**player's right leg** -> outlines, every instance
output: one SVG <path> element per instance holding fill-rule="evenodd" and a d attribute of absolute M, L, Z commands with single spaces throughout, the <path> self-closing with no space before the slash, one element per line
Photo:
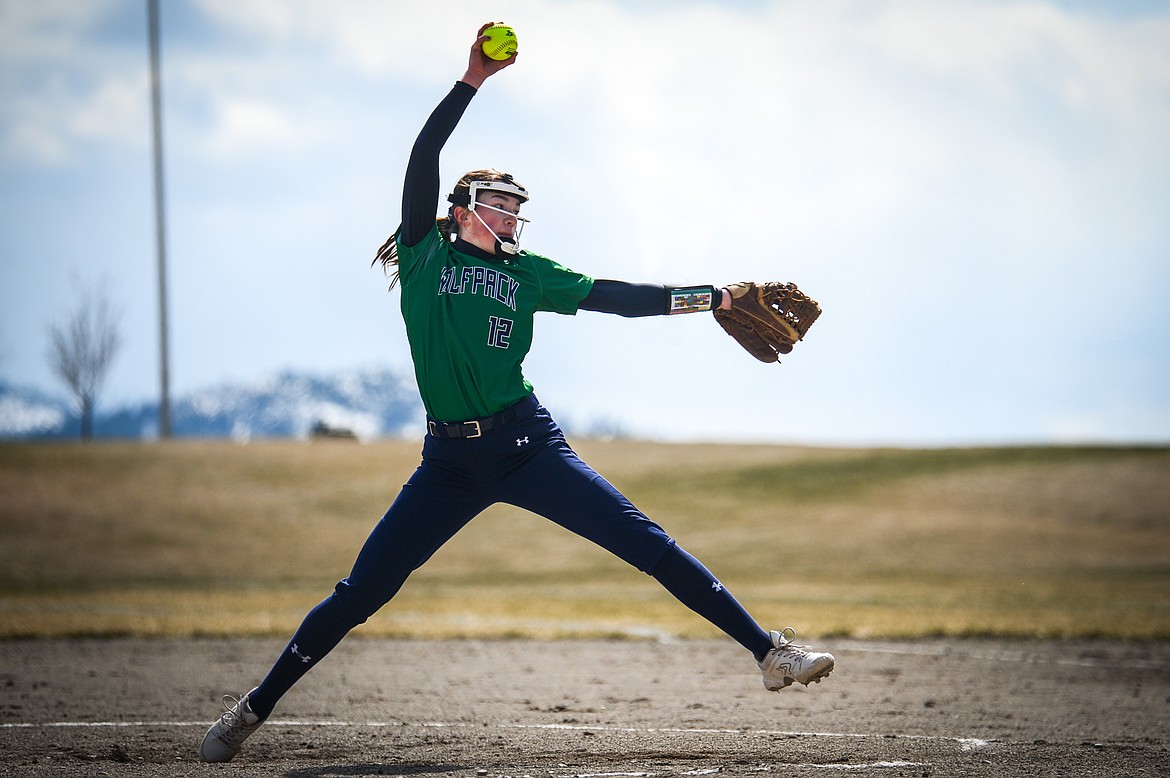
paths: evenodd
<path fill-rule="evenodd" d="M 237 754 L 243 743 L 268 718 L 280 698 L 340 642 L 349 631 L 364 622 L 396 594 L 408 576 L 434 554 L 436 550 L 485 507 L 482 499 L 464 489 L 449 489 L 445 473 L 423 462 L 367 538 L 348 577 L 338 583 L 333 593 L 309 612 L 261 684 L 238 700 L 225 696 L 225 713 L 208 729 L 199 751 L 202 761 L 227 762 Z"/>

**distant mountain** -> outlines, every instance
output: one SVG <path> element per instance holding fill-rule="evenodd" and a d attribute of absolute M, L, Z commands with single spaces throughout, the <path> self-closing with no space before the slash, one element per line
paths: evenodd
<path fill-rule="evenodd" d="M 366 370 L 317 375 L 288 371 L 252 384 L 227 384 L 172 399 L 172 434 L 183 437 L 229 437 L 237 439 L 276 437 L 309 437 L 315 431 L 338 435 L 350 433 L 360 439 L 408 435 L 422 429 L 423 413 L 412 378 L 390 370 Z M 0 439 L 69 438 L 80 434 L 77 413 L 70 403 L 36 391 L 0 381 Z M 95 438 L 153 438 L 158 436 L 158 404 L 153 402 L 99 411 L 94 424 Z"/>
<path fill-rule="evenodd" d="M 65 430 L 71 417 L 76 414 L 67 402 L 35 389 L 17 386 L 0 379 L 0 438 L 24 438 L 50 436 Z M 75 425 L 78 435 L 80 425 Z"/>

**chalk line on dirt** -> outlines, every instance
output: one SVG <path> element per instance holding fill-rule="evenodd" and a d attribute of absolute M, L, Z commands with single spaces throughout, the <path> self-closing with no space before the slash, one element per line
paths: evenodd
<path fill-rule="evenodd" d="M 990 746 L 992 741 L 976 738 L 948 736 L 772 730 L 713 728 L 641 727 L 606 725 L 501 723 L 493 726 L 500 729 L 614 732 L 636 734 L 666 734 L 759 735 L 785 737 L 860 739 L 876 738 L 948 742 L 956 743 L 964 750 L 973 750 Z M 46 722 L 0 722 L 0 729 L 79 728 L 208 727 L 208 721 L 158 721 L 68 721 Z M 336 720 L 286 720 L 267 721 L 265 727 L 349 727 L 394 728 L 415 726 L 427 728 L 482 728 L 482 724 L 454 722 L 424 722 L 378 721 L 352 722 Z"/>

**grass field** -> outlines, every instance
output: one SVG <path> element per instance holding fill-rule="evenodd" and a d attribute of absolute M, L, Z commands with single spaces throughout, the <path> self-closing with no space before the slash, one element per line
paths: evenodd
<path fill-rule="evenodd" d="M 836 449 L 576 441 L 579 452 L 711 569 L 767 628 L 791 625 L 803 636 L 901 637 L 939 635 L 1170 638 L 1170 448 L 1040 447 L 960 449 Z M 418 461 L 419 441 L 251 443 L 177 441 L 164 443 L 0 444 L 0 637 L 80 635 L 287 635 L 347 571 L 361 543 Z M 711 627 L 676 603 L 649 578 L 540 518 L 498 505 L 477 519 L 411 578 L 398 598 L 363 627 L 364 634 L 424 637 L 715 635 Z"/>

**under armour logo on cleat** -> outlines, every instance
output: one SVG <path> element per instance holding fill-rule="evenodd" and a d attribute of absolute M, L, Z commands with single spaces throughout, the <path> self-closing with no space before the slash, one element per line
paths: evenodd
<path fill-rule="evenodd" d="M 522 447 L 530 442 L 528 436 L 516 439 L 516 443 L 517 447 Z"/>
<path fill-rule="evenodd" d="M 302 663 L 310 663 L 312 660 L 312 658 L 304 654 L 300 653 L 298 645 L 294 643 L 291 647 L 290 650 L 294 655 L 301 659 Z"/>
<path fill-rule="evenodd" d="M 723 584 L 716 579 L 712 584 L 712 589 L 717 592 L 721 592 L 724 588 Z"/>

